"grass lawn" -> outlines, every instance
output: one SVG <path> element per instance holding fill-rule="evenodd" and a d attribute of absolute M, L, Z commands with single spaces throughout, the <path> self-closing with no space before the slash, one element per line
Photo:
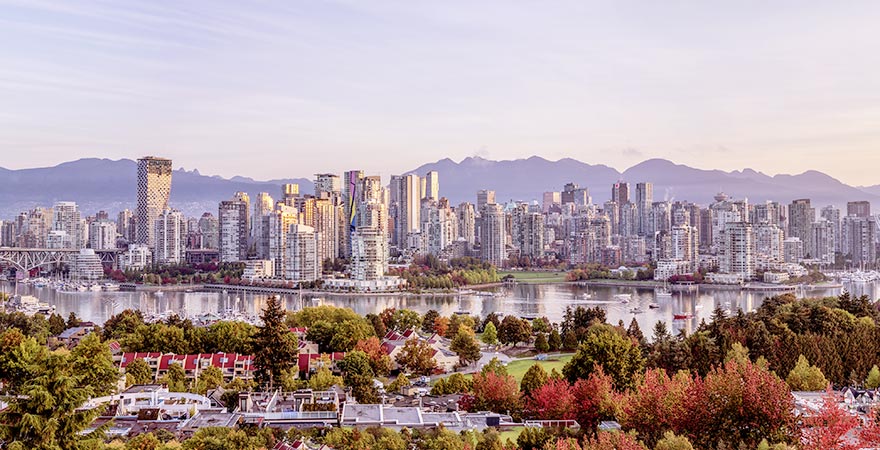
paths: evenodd
<path fill-rule="evenodd" d="M 544 361 L 538 361 L 533 359 L 513 361 L 506 366 L 508 373 L 516 378 L 517 383 L 520 383 L 527 370 L 534 364 L 540 364 L 548 374 L 555 368 L 560 374 L 565 364 L 572 358 L 573 354 L 565 354 L 563 355 L 548 355 L 548 359 Z"/>
<path fill-rule="evenodd" d="M 525 427 L 518 427 L 510 429 L 504 431 L 499 434 L 502 443 L 509 439 L 514 443 L 516 443 L 517 439 Z"/>
<path fill-rule="evenodd" d="M 501 271 L 498 275 L 502 278 L 508 275 L 512 275 L 516 280 L 517 282 L 528 283 L 562 282 L 566 281 L 566 271 L 552 271 L 548 272 L 542 271 Z"/>

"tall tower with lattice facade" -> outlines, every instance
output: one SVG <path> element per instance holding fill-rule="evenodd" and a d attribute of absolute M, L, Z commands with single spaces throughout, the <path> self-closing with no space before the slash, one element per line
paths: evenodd
<path fill-rule="evenodd" d="M 148 156 L 138 160 L 137 177 L 137 204 L 135 214 L 135 243 L 148 245 L 150 247 L 155 247 L 155 221 L 168 206 L 171 188 L 172 174 L 172 160 Z"/>

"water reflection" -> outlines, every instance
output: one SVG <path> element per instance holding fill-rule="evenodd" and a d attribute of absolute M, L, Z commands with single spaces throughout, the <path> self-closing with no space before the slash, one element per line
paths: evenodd
<path fill-rule="evenodd" d="M 690 292 L 674 292 L 671 298 L 657 298 L 654 289 L 629 287 L 581 286 L 562 284 L 538 285 L 521 284 L 492 289 L 494 296 L 470 295 L 421 296 L 377 295 L 363 296 L 305 295 L 301 301 L 298 295 L 283 295 L 282 299 L 287 310 L 295 310 L 304 305 L 326 304 L 351 308 L 359 314 L 375 313 L 387 308 L 407 308 L 423 313 L 432 308 L 448 316 L 462 310 L 483 317 L 492 312 L 525 316 L 545 316 L 556 323 L 561 320 L 567 307 L 600 307 L 606 311 L 608 322 L 614 324 L 621 320 L 627 325 L 634 317 L 645 334 L 649 336 L 657 321 L 664 321 L 674 334 L 683 329 L 690 333 L 704 320 L 709 321 L 716 306 L 734 313 L 739 309 L 752 312 L 766 297 L 776 294 L 771 292 L 706 289 Z M 161 295 L 149 292 L 60 292 L 47 288 L 19 285 L 19 293 L 34 295 L 56 307 L 58 312 L 66 316 L 71 312 L 84 319 L 101 323 L 114 314 L 126 309 L 138 309 L 150 314 L 160 314 L 173 311 L 181 316 L 194 317 L 207 313 L 239 312 L 248 315 L 258 315 L 268 296 L 261 294 L 202 292 L 165 292 Z M 877 289 L 874 283 L 863 283 L 857 286 L 846 286 L 847 290 L 858 295 L 867 294 L 873 299 L 877 299 Z M 806 295 L 813 297 L 840 294 L 841 288 L 808 291 Z M 628 304 L 614 298 L 619 294 L 629 294 L 631 298 Z M 692 318 L 681 320 L 674 320 L 675 314 L 686 314 Z M 0 291 L 11 292 L 12 286 L 3 282 Z M 648 308 L 651 303 L 657 303 L 657 309 Z M 633 308 L 639 308 L 642 312 L 634 315 Z"/>

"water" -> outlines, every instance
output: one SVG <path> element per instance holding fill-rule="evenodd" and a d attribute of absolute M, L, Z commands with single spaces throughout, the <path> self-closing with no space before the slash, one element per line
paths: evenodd
<path fill-rule="evenodd" d="M 621 320 L 628 325 L 634 316 L 645 334 L 649 334 L 656 321 L 664 321 L 675 333 L 679 330 L 693 331 L 704 318 L 708 322 L 716 306 L 735 312 L 739 309 L 751 311 L 758 307 L 764 298 L 777 294 L 773 292 L 703 289 L 693 292 L 674 292 L 672 298 L 656 299 L 652 288 L 594 286 L 585 287 L 563 284 L 530 285 L 520 284 L 491 289 L 497 296 L 464 295 L 434 296 L 373 295 L 360 296 L 338 295 L 304 295 L 304 305 L 325 304 L 350 308 L 362 315 L 379 312 L 390 307 L 411 309 L 421 313 L 434 309 L 447 316 L 461 310 L 483 317 L 492 312 L 507 314 L 545 316 L 554 322 L 560 322 L 567 306 L 602 307 L 607 313 L 608 322 L 614 324 Z M 66 317 L 71 311 L 84 320 L 102 323 L 112 315 L 126 309 L 139 309 L 147 313 L 163 313 L 171 310 L 182 316 L 194 317 L 206 313 L 221 313 L 231 310 L 254 316 L 263 308 L 268 297 L 264 294 L 204 292 L 165 292 L 160 296 L 150 292 L 59 292 L 49 288 L 39 288 L 29 285 L 19 285 L 19 293 L 35 296 L 55 306 L 58 313 Z M 867 294 L 876 301 L 879 291 L 876 282 L 858 285 L 849 285 L 844 288 L 857 295 Z M 807 295 L 811 297 L 838 295 L 842 292 L 841 287 L 808 291 Z M 282 300 L 288 310 L 297 310 L 301 303 L 298 295 L 283 295 Z M 618 294 L 631 294 L 631 301 L 625 304 L 613 298 Z M 693 319 L 673 320 L 673 314 L 692 314 Z M 7 283 L 1 283 L 0 291 L 10 293 L 13 287 Z M 645 312 L 638 314 L 630 313 L 636 306 Z M 653 301 L 661 306 L 656 309 L 648 308 Z M 581 299 L 587 292 L 592 297 L 588 300 Z"/>

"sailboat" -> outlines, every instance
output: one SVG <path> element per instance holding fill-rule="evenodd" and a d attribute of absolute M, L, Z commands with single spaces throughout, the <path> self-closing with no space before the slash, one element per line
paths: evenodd
<path fill-rule="evenodd" d="M 672 299 L 673 295 L 668 286 L 667 281 L 664 281 L 663 286 L 655 291 L 655 297 L 657 300 L 664 299 Z"/>

